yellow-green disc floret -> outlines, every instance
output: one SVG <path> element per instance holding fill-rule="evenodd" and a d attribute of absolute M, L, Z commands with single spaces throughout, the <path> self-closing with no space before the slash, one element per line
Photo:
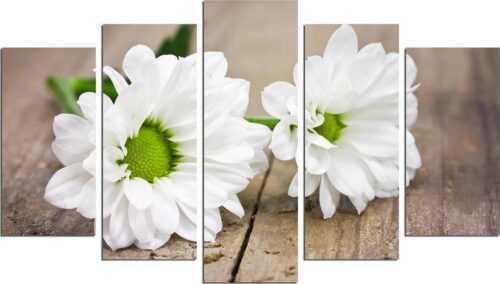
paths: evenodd
<path fill-rule="evenodd" d="M 318 133 L 332 143 L 334 143 L 341 135 L 342 129 L 347 126 L 342 122 L 342 114 L 334 114 L 323 112 L 324 119 L 324 123 L 319 126 L 313 129 Z"/>
<path fill-rule="evenodd" d="M 177 144 L 171 141 L 172 134 L 169 130 L 164 128 L 159 122 L 153 119 L 148 119 L 142 125 L 136 136 L 128 138 L 125 145 L 127 153 L 123 159 L 118 161 L 119 164 L 126 164 L 132 178 L 141 178 L 153 184 L 155 178 L 167 177 L 173 171 L 180 158 L 177 149 Z"/>

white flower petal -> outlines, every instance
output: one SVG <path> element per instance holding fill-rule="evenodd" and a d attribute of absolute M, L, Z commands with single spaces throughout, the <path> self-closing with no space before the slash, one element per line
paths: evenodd
<path fill-rule="evenodd" d="M 350 110 L 354 104 L 354 98 L 356 98 L 353 88 L 350 81 L 346 77 L 341 77 L 331 82 L 332 85 L 328 87 L 328 92 L 332 92 L 332 90 L 335 90 L 335 96 L 324 96 L 322 104 L 320 108 L 322 112 L 327 112 L 333 114 L 342 114 Z"/>
<path fill-rule="evenodd" d="M 196 139 L 197 135 L 196 127 L 194 127 L 191 125 L 181 125 L 183 126 L 171 127 L 170 130 L 174 133 L 173 135 L 170 139 L 171 141 L 176 142 L 183 142 L 192 140 Z"/>
<path fill-rule="evenodd" d="M 125 177 L 126 175 L 127 167 L 125 164 L 119 165 L 117 161 L 122 160 L 125 156 L 123 152 L 118 147 L 110 146 L 105 146 L 103 149 L 103 180 L 110 182 L 115 182 Z"/>
<path fill-rule="evenodd" d="M 335 189 L 326 176 L 321 178 L 319 194 L 319 199 L 320 207 L 322 211 L 324 219 L 331 218 L 335 213 L 339 203 L 340 199 L 340 193 Z"/>
<path fill-rule="evenodd" d="M 349 196 L 349 197 L 363 195 L 367 196 L 371 200 L 375 196 L 372 182 L 362 161 L 352 152 L 344 150 L 337 150 L 332 153 L 330 167 L 327 173 L 329 180 L 335 187 L 339 191 L 343 194 Z"/>
<path fill-rule="evenodd" d="M 268 128 L 264 126 L 250 123 L 242 118 L 229 117 L 226 120 L 224 127 L 214 131 L 207 137 L 206 135 L 204 141 L 205 145 L 204 149 L 206 158 L 223 163 L 231 163 L 236 164 L 250 161 L 255 155 L 254 149 L 263 148 L 269 140 L 270 132 Z"/>
<path fill-rule="evenodd" d="M 414 83 L 416 79 L 417 73 L 417 68 L 415 63 L 411 56 L 407 55 L 406 54 L 406 59 L 405 63 L 406 69 L 406 83 L 405 88 L 410 88 Z"/>
<path fill-rule="evenodd" d="M 344 124 L 348 125 L 359 124 L 363 124 L 368 125 L 376 123 L 386 123 L 394 125 L 398 125 L 398 117 L 399 113 L 398 104 L 398 98 L 395 94 L 395 96 L 387 96 L 374 101 L 370 104 L 359 108 L 352 109 L 347 113 L 343 114 L 343 120 Z"/>
<path fill-rule="evenodd" d="M 176 233 L 183 238 L 187 240 L 189 240 L 195 242 L 197 238 L 196 235 L 196 224 L 189 219 L 185 214 L 184 211 L 180 211 L 179 220 L 179 225 L 177 226 Z"/>
<path fill-rule="evenodd" d="M 178 58 L 174 55 L 162 55 L 157 58 L 156 59 L 156 63 L 159 69 L 160 74 L 160 78 L 162 82 L 168 82 L 169 79 L 178 62 Z"/>
<path fill-rule="evenodd" d="M 415 169 L 407 168 L 406 169 L 406 186 L 408 186 L 409 185 L 411 180 L 413 180 L 416 174 L 416 170 Z"/>
<path fill-rule="evenodd" d="M 408 93 L 406 97 L 406 126 L 407 128 L 411 128 L 416 122 L 418 114 L 418 104 L 416 96 L 412 93 Z"/>
<path fill-rule="evenodd" d="M 241 218 L 245 215 L 244 209 L 237 195 L 235 194 L 231 194 L 224 204 L 222 206 L 228 210 L 232 213 Z"/>
<path fill-rule="evenodd" d="M 196 204 L 197 200 L 196 187 L 196 175 L 188 175 L 180 172 L 176 172 L 169 178 L 163 178 L 156 181 L 157 187 L 163 191 L 167 191 L 169 195 L 175 196 L 175 199 L 182 203 L 187 204 Z"/>
<path fill-rule="evenodd" d="M 307 145 L 306 148 L 306 155 L 305 159 L 306 163 L 306 168 L 308 172 L 315 175 L 319 175 L 325 173 L 329 169 L 330 161 L 330 151 L 327 149 L 313 145 Z"/>
<path fill-rule="evenodd" d="M 95 93 L 87 92 L 80 95 L 77 102 L 83 114 L 86 119 L 93 123 L 95 123 L 96 119 L 96 108 L 97 110 L 96 103 L 97 97 Z"/>
<path fill-rule="evenodd" d="M 296 153 L 297 146 L 297 142 L 296 131 L 292 131 L 290 122 L 285 120 L 281 120 L 275 127 L 272 133 L 272 139 L 269 147 L 277 158 L 281 160 L 289 160 L 294 158 Z"/>
<path fill-rule="evenodd" d="M 255 123 L 251 123 L 241 118 L 240 123 L 240 127 L 244 129 L 244 135 L 243 135 L 245 142 L 249 143 L 254 149 L 263 149 L 269 142 L 271 138 L 271 133 L 270 129 L 266 126 L 259 124 Z"/>
<path fill-rule="evenodd" d="M 125 134 L 129 137 L 136 135 L 144 121 L 150 114 L 152 108 L 151 103 L 152 97 L 146 91 L 143 84 L 136 83 L 131 85 L 124 89 L 122 93 L 117 98 L 115 102 L 115 108 L 118 110 L 110 116 L 119 116 L 113 119 L 120 119 L 123 121 L 114 121 L 104 120 L 110 123 L 110 126 L 116 127 L 117 125 L 121 127 L 121 131 L 125 130 Z M 106 122 L 104 126 L 106 126 Z"/>
<path fill-rule="evenodd" d="M 90 219 L 94 219 L 96 215 L 96 191 L 97 191 L 95 178 L 90 178 L 84 185 L 82 189 L 80 204 L 78 206 L 77 211 L 83 216 Z"/>
<path fill-rule="evenodd" d="M 134 242 L 135 238 L 134 234 L 129 224 L 128 209 L 128 204 L 129 204 L 125 198 L 122 198 L 118 205 L 116 209 L 110 217 L 104 220 L 104 229 L 103 236 L 106 242 L 111 249 L 114 250 L 121 248 L 130 246 Z"/>
<path fill-rule="evenodd" d="M 216 208 L 222 206 L 231 196 L 231 194 L 237 193 L 245 188 L 248 184 L 249 180 L 244 177 L 239 176 L 228 172 L 220 173 L 212 173 L 208 171 L 205 171 L 205 177 L 204 181 L 205 185 L 205 189 L 204 204 L 205 208 Z"/>
<path fill-rule="evenodd" d="M 383 46 L 380 42 L 376 42 L 378 43 L 370 43 L 366 45 L 359 50 L 358 55 L 384 55 L 386 54 L 385 50 Z"/>
<path fill-rule="evenodd" d="M 354 91 L 359 95 L 361 95 L 377 80 L 384 68 L 385 56 L 385 52 L 382 47 L 382 49 L 375 52 L 367 52 L 362 54 L 358 54 L 353 61 L 349 67 L 348 76 Z"/>
<path fill-rule="evenodd" d="M 406 131 L 406 167 L 412 168 L 413 169 L 417 169 L 421 167 L 422 166 L 422 162 L 420 154 L 416 145 L 415 142 L 413 135 L 408 131 Z"/>
<path fill-rule="evenodd" d="M 82 168 L 81 163 L 76 163 L 63 168 L 57 171 L 50 179 L 46 187 L 44 197 L 49 203 L 60 208 L 69 209 L 73 209 L 79 207 L 84 195 L 81 194 L 84 189 L 85 184 L 87 183 L 90 177 L 86 171 Z"/>
<path fill-rule="evenodd" d="M 136 45 L 128 50 L 125 55 L 122 68 L 125 73 L 132 82 L 137 81 L 143 79 L 141 74 L 143 65 L 148 61 L 153 60 L 155 56 L 154 52 L 148 47 L 144 45 Z"/>
<path fill-rule="evenodd" d="M 96 150 L 94 149 L 90 154 L 83 162 L 83 168 L 89 173 L 95 176 L 96 172 Z"/>
<path fill-rule="evenodd" d="M 322 136 L 316 133 L 308 131 L 306 135 L 306 143 L 312 145 L 320 147 L 326 149 L 331 149 L 336 147 L 336 145 L 332 144 L 332 143 Z"/>
<path fill-rule="evenodd" d="M 253 148 L 249 145 L 245 143 L 238 145 L 226 145 L 221 143 L 222 147 L 217 152 L 213 151 L 207 152 L 204 157 L 213 160 L 223 163 L 238 163 L 245 162 L 251 160 L 255 153 L 254 152 Z"/>
<path fill-rule="evenodd" d="M 204 226 L 205 231 L 207 231 L 212 232 L 214 236 L 215 235 L 222 230 L 223 225 L 220 213 L 218 209 L 213 209 L 215 210 L 205 210 L 204 215 Z"/>
<path fill-rule="evenodd" d="M 215 79 L 219 78 L 223 78 L 227 73 L 228 65 L 226 58 L 222 52 L 204 52 L 204 72 L 205 80 Z"/>
<path fill-rule="evenodd" d="M 351 202 L 354 206 L 359 214 L 360 214 L 365 210 L 368 203 L 369 199 L 365 198 L 367 197 L 363 195 L 359 195 L 357 196 L 350 196 L 349 198 Z"/>
<path fill-rule="evenodd" d="M 102 197 L 103 207 L 103 218 L 106 218 L 112 214 L 115 210 L 121 201 L 124 195 L 122 188 L 115 183 L 113 182 L 108 182 L 104 181 L 103 184 L 103 193 Z"/>
<path fill-rule="evenodd" d="M 152 238 L 145 242 L 138 241 L 140 240 L 135 241 L 135 245 L 139 248 L 145 250 L 155 250 L 161 247 L 170 239 L 171 235 L 172 234 L 166 234 L 159 232 L 155 232 L 155 234 Z"/>
<path fill-rule="evenodd" d="M 305 197 L 307 197 L 313 194 L 318 188 L 321 180 L 324 175 L 315 175 L 311 174 L 308 172 L 306 172 L 305 177 Z"/>
<path fill-rule="evenodd" d="M 167 196 L 155 188 L 154 190 L 152 207 L 151 208 L 152 221 L 156 228 L 162 233 L 166 234 L 170 234 L 174 233 L 178 225 L 179 221 L 179 211 L 177 205 L 175 201 L 171 196 Z"/>
<path fill-rule="evenodd" d="M 90 123 L 81 117 L 71 114 L 59 114 L 54 118 L 53 129 L 56 137 L 52 144 L 52 149 L 58 160 L 65 165 L 70 165 L 82 161 L 94 150 L 95 146 L 90 143 L 86 134 L 92 129 Z"/>
<path fill-rule="evenodd" d="M 116 70 L 109 66 L 104 66 L 103 69 L 103 73 L 109 77 L 117 93 L 120 94 L 128 85 L 125 78 L 119 73 Z M 108 97 L 109 99 L 108 95 L 103 97 L 104 98 Z M 104 111 L 106 110 L 104 107 Z"/>
<path fill-rule="evenodd" d="M 375 192 L 377 197 L 392 197 L 398 195 L 398 168 L 396 162 L 391 159 L 377 159 L 364 156 L 362 158 L 366 165 L 367 165 L 378 184 L 375 188 Z"/>
<path fill-rule="evenodd" d="M 267 155 L 263 150 L 260 150 L 256 152 L 250 164 L 250 168 L 253 169 L 253 174 L 252 172 L 251 176 L 257 175 L 259 173 L 266 171 L 269 167 L 269 163 Z"/>
<path fill-rule="evenodd" d="M 342 61 L 348 59 L 352 58 L 358 51 L 358 46 L 357 37 L 354 31 L 351 26 L 347 25 L 343 25 L 339 28 L 338 28 L 330 38 L 324 51 L 323 56 L 326 59 L 332 62 L 331 64 L 333 65 Z"/>
<path fill-rule="evenodd" d="M 292 180 L 289 185 L 288 191 L 288 195 L 291 197 L 297 197 L 298 195 L 298 186 L 297 173 L 295 173 L 294 178 L 293 176 Z"/>
<path fill-rule="evenodd" d="M 397 96 L 398 92 L 399 84 L 399 58 L 398 54 L 394 53 L 390 53 L 385 56 L 385 61 L 383 67 L 383 69 L 378 76 L 378 78 L 371 83 L 369 87 L 360 98 L 360 100 L 356 102 L 356 106 L 362 106 L 370 104 L 379 99 L 386 96 Z"/>
<path fill-rule="evenodd" d="M 133 178 L 129 180 L 123 180 L 123 190 L 127 198 L 132 205 L 139 210 L 143 210 L 147 208 L 151 205 L 153 198 L 153 192 L 152 185 L 146 181 L 140 178 Z"/>
<path fill-rule="evenodd" d="M 140 210 L 133 206 L 128 206 L 128 213 L 129 223 L 132 230 L 135 236 L 139 242 L 145 243 L 150 242 L 154 238 L 155 234 L 155 227 L 152 221 L 151 213 L 149 209 L 144 210 Z"/>
<path fill-rule="evenodd" d="M 197 156 L 197 141 L 195 140 L 186 140 L 188 141 L 179 142 L 178 144 L 179 148 L 179 152 L 184 156 L 196 158 Z"/>
<path fill-rule="evenodd" d="M 368 156 L 381 157 L 393 157 L 397 156 L 398 150 L 398 130 L 396 127 L 389 124 L 382 124 L 378 125 L 371 123 L 373 124 L 367 124 L 351 125 L 342 130 L 342 134 L 337 143 L 337 145 L 351 145 L 360 152 Z"/>
<path fill-rule="evenodd" d="M 296 87 L 291 84 L 287 82 L 280 82 L 275 82 L 264 88 L 262 92 L 262 104 L 267 113 L 275 117 L 279 118 L 286 117 L 289 113 L 287 106 L 287 101 L 291 98 L 297 98 L 297 91 Z"/>

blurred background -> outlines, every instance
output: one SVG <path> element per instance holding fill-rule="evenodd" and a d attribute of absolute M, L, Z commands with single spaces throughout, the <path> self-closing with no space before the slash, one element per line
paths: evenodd
<path fill-rule="evenodd" d="M 500 65 L 500 48 L 410 48 L 405 52 L 414 59 L 418 70 L 416 83 L 421 85 L 415 92 L 419 106 L 418 120 L 411 131 L 414 136 L 422 158 L 422 167 L 406 190 L 406 234 L 413 236 L 497 236 L 500 226 Z"/>
<path fill-rule="evenodd" d="M 136 25 L 132 24 L 102 25 L 102 45 L 103 49 L 102 54 L 103 66 L 107 65 L 121 71 L 122 63 L 124 56 L 128 50 L 135 45 L 140 44 L 148 46 L 158 54 L 163 46 L 164 41 L 168 40 L 172 41 L 181 27 L 189 29 L 187 35 L 187 56 L 196 52 L 196 25 L 163 24 L 159 25 L 155 24 L 140 24 Z M 171 53 L 171 51 L 176 49 L 178 44 L 174 43 L 175 47 L 166 53 Z M 186 53 L 184 50 L 180 53 Z"/>
<path fill-rule="evenodd" d="M 297 61 L 297 6 L 295 1 L 207 1 L 204 7 L 204 51 L 219 51 L 224 53 L 229 65 L 228 77 L 245 79 L 251 83 L 250 90 L 250 105 L 248 111 L 248 115 L 268 115 L 263 109 L 260 99 L 260 93 L 266 86 L 276 81 L 286 81 L 293 84 L 293 68 Z"/>
<path fill-rule="evenodd" d="M 46 185 L 53 174 L 62 167 L 50 148 L 53 138 L 52 123 L 55 116 L 63 111 L 47 86 L 47 79 L 51 76 L 93 76 L 92 71 L 95 65 L 95 50 L 91 48 L 4 48 L 2 52 L 2 213 L 2 235 L 11 236 L 89 236 L 94 234 L 94 222 L 80 216 L 76 211 L 60 209 L 46 202 L 43 197 Z"/>

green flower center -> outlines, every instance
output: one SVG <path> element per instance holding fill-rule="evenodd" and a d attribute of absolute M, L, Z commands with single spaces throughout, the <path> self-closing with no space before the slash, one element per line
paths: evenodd
<path fill-rule="evenodd" d="M 132 178 L 136 177 L 141 178 L 153 184 L 155 178 L 167 177 L 173 171 L 180 158 L 177 148 L 177 144 L 169 139 L 174 135 L 171 131 L 163 127 L 159 121 L 149 118 L 143 124 L 135 137 L 129 137 L 126 142 L 125 146 L 127 150 L 127 154 L 122 160 L 116 161 L 120 164 L 126 164 Z"/>
<path fill-rule="evenodd" d="M 347 126 L 342 122 L 342 114 L 334 114 L 323 112 L 324 119 L 324 123 L 319 126 L 313 129 L 318 133 L 332 143 L 334 143 L 341 135 L 342 129 Z"/>

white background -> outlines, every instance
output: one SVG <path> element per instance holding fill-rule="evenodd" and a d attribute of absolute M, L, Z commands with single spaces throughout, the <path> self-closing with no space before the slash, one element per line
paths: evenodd
<path fill-rule="evenodd" d="M 61 47 L 100 46 L 100 26 L 104 23 L 201 23 L 201 0 L 190 1 L 184 0 L 168 1 L 164 0 L 64 1 L 47 0 L 43 1 L 4 0 L 0 7 L 0 47 Z M 459 1 L 404 1 L 374 0 L 361 1 L 347 0 L 330 0 L 324 1 L 304 0 L 299 3 L 299 39 L 302 39 L 302 24 L 320 23 L 400 23 L 400 53 L 405 47 L 470 46 L 493 47 L 500 46 L 500 6 L 493 1 L 473 0 L 464 4 Z M 302 245 L 299 246 L 299 283 L 361 283 L 365 282 L 384 283 L 480 283 L 498 279 L 500 252 L 500 238 L 458 238 L 404 238 L 403 201 L 400 206 L 400 259 L 396 261 L 301 261 L 303 254 Z M 196 261 L 101 261 L 101 240 L 97 238 L 52 238 L 32 237 L 28 238 L 4 237 L 0 241 L 0 282 L 5 283 L 113 283 L 201 283 L 201 249 Z M 303 218 L 299 217 L 299 240 L 301 243 Z M 96 234 L 100 236 L 100 225 L 98 221 Z M 403 65 L 400 61 L 400 74 L 402 79 Z M 198 43 L 202 31 L 198 28 Z M 300 44 L 299 53 L 303 50 Z"/>

